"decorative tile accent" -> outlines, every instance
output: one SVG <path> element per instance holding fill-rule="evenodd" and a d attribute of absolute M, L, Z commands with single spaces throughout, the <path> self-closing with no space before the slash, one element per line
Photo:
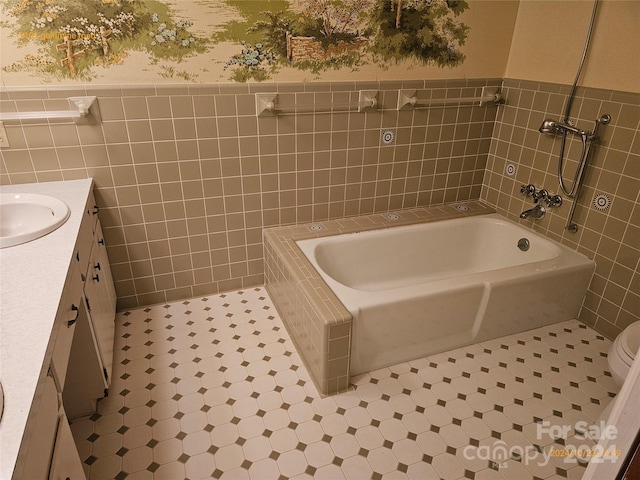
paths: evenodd
<path fill-rule="evenodd" d="M 296 477 L 351 479 L 511 478 L 526 479 L 558 477 L 580 478 L 586 465 L 573 458 L 555 457 L 552 463 L 536 462 L 553 449 L 570 449 L 574 445 L 593 445 L 576 426 L 594 423 L 608 398 L 618 392 L 605 365 L 610 341 L 574 320 L 385 368 L 353 378 L 349 391 L 330 397 L 320 396 L 263 287 L 257 288 L 124 312 L 118 315 L 112 394 L 98 402 L 98 414 L 73 422 L 72 428 L 89 480 L 139 478 L 153 479 L 212 478 L 282 479 Z M 501 456 L 506 449 L 511 457 Z"/>

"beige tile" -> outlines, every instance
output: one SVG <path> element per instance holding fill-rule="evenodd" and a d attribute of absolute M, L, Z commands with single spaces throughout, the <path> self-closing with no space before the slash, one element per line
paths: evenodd
<path fill-rule="evenodd" d="M 202 178 L 200 166 L 200 162 L 196 161 L 183 161 L 179 163 L 180 174 L 183 181 L 194 180 L 198 180 Z"/>
<path fill-rule="evenodd" d="M 218 134 L 217 132 L 218 128 L 216 118 L 195 118 L 196 137 L 200 139 L 205 138 L 217 138 Z"/>
<path fill-rule="evenodd" d="M 172 245 L 172 261 L 174 273 L 177 272 L 185 272 L 183 271 L 191 272 L 193 266 L 191 260 L 191 256 L 188 254 L 174 254 Z M 188 242 L 187 240 L 186 249 L 188 252 Z"/>
<path fill-rule="evenodd" d="M 145 185 L 139 185 L 138 188 L 140 196 L 141 203 L 146 204 L 158 203 L 162 202 L 161 190 L 159 184 L 149 184 Z"/>
<path fill-rule="evenodd" d="M 237 114 L 236 107 L 236 99 L 235 95 L 217 95 L 215 99 L 216 112 L 218 116 L 234 116 Z"/>
<path fill-rule="evenodd" d="M 213 96 L 209 95 L 198 95 L 193 97 L 194 113 L 195 117 L 212 117 L 216 115 L 215 108 L 215 101 Z"/>
<path fill-rule="evenodd" d="M 14 174 L 28 172 L 32 172 L 33 168 L 31 165 L 31 158 L 28 150 L 9 150 L 2 153 L 4 162 L 3 162 L 6 167 L 6 172 L 10 174 Z M 46 155 L 40 155 L 45 158 L 41 160 L 37 160 L 39 166 L 43 167 L 51 166 L 55 163 L 57 166 L 57 159 L 54 155 L 54 162 L 50 160 L 51 151 Z M 51 170 L 53 168 L 44 168 L 47 170 Z"/>
<path fill-rule="evenodd" d="M 220 157 L 223 158 L 233 158 L 239 156 L 239 146 L 237 138 L 233 137 L 231 138 L 221 138 L 218 142 Z"/>
<path fill-rule="evenodd" d="M 132 164 L 133 161 L 131 151 L 130 145 L 126 143 L 119 144 L 107 144 L 107 153 L 110 165 L 123 165 Z"/>
<path fill-rule="evenodd" d="M 49 126 L 41 125 L 30 125 L 24 128 L 24 132 L 27 145 L 30 148 L 45 148 L 54 146 L 53 138 Z"/>
<path fill-rule="evenodd" d="M 183 199 L 183 195 L 182 186 L 181 182 L 165 182 L 161 184 L 162 197 L 164 202 L 169 202 Z"/>
<path fill-rule="evenodd" d="M 122 101 L 125 117 L 130 120 L 131 119 L 147 119 L 149 116 L 149 114 L 147 106 L 146 97 L 124 97 Z"/>
<path fill-rule="evenodd" d="M 159 163 L 157 166 L 159 175 L 161 182 L 176 182 L 180 180 L 180 175 L 179 164 L 176 162 L 167 162 L 163 163 Z"/>
<path fill-rule="evenodd" d="M 63 170 L 67 169 L 80 168 L 84 168 L 85 166 L 83 153 L 80 147 L 78 146 L 76 147 L 60 147 L 56 149 L 60 166 Z"/>
<path fill-rule="evenodd" d="M 152 204 L 146 204 L 142 205 L 142 210 L 144 217 L 145 224 L 147 227 L 149 235 L 151 239 L 166 238 L 166 226 L 164 223 L 164 210 L 161 203 L 156 203 Z"/>
<path fill-rule="evenodd" d="M 80 144 L 78 135 L 75 124 L 71 124 L 57 125 L 54 124 L 49 126 L 53 140 L 56 147 L 75 146 Z"/>
<path fill-rule="evenodd" d="M 183 119 L 177 118 L 173 120 L 175 135 L 176 139 L 180 140 L 191 139 L 196 139 L 196 127 L 195 120 L 191 118 L 185 118 Z"/>
<path fill-rule="evenodd" d="M 171 106 L 170 102 L 169 97 L 165 96 L 151 96 L 146 98 L 149 114 L 151 119 L 167 118 L 172 118 Z"/>
<path fill-rule="evenodd" d="M 122 99 L 117 97 L 113 98 L 105 98 L 103 97 L 98 99 L 102 119 L 106 121 L 119 120 L 125 119 L 123 106 Z"/>
<path fill-rule="evenodd" d="M 49 171 L 47 172 L 38 172 L 34 175 L 36 175 L 36 181 L 39 182 L 63 181 L 64 179 L 61 171 Z M 30 181 L 26 183 L 31 183 Z M 1 175 L 0 180 L 1 182 Z"/>
<path fill-rule="evenodd" d="M 139 165 L 135 165 L 134 169 L 135 171 L 135 179 L 136 183 L 141 184 L 147 184 L 152 183 L 157 184 L 159 180 L 158 172 L 156 164 L 141 164 Z"/>
<path fill-rule="evenodd" d="M 118 201 L 119 206 L 134 205 L 140 204 L 140 199 L 138 190 L 136 186 L 125 186 L 121 187 L 116 187 L 116 193 Z"/>
<path fill-rule="evenodd" d="M 142 210 L 141 206 L 137 205 L 125 205 L 119 207 L 123 227 L 130 225 L 143 225 L 143 217 Z"/>
<path fill-rule="evenodd" d="M 26 150 L 16 150 L 13 159 L 11 154 L 7 155 L 10 152 L 5 152 L 4 155 L 7 167 L 12 169 L 17 167 L 10 167 L 16 162 L 24 168 L 29 165 L 31 160 L 33 163 L 33 167 L 36 172 L 40 171 L 57 170 L 61 169 L 56 153 L 54 149 L 35 149 L 30 152 Z"/>
<path fill-rule="evenodd" d="M 127 124 L 128 132 L 131 142 L 150 142 L 152 139 L 151 126 L 149 120 L 143 119 L 145 120 L 138 120 L 128 121 Z"/>
<path fill-rule="evenodd" d="M 136 185 L 138 183 L 137 181 L 134 167 L 131 165 L 126 165 L 122 166 L 113 166 L 111 169 L 113 179 L 116 186 Z"/>
<path fill-rule="evenodd" d="M 174 127 L 172 120 L 160 119 L 152 119 L 151 122 L 151 128 L 153 136 L 154 141 L 171 140 L 175 140 Z"/>
<path fill-rule="evenodd" d="M 231 196 L 238 195 L 242 195 L 242 182 L 240 177 L 227 177 L 222 180 L 223 185 L 223 189 L 225 197 L 229 198 Z"/>
<path fill-rule="evenodd" d="M 194 112 L 192 98 L 193 97 L 185 95 L 183 96 L 174 96 L 170 97 L 172 116 L 173 118 L 194 117 Z"/>

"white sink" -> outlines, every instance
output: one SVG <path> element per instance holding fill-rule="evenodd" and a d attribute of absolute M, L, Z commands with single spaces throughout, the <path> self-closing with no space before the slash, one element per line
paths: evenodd
<path fill-rule="evenodd" d="M 47 235 L 62 225 L 68 218 L 70 214 L 68 206 L 62 201 L 52 197 L 43 195 L 26 193 L 1 193 L 0 198 L 0 248 L 4 248 L 25 243 Z"/>

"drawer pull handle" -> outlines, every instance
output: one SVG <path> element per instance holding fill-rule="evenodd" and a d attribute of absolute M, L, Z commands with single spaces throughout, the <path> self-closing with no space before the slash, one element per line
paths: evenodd
<path fill-rule="evenodd" d="M 96 243 L 103 245 L 103 246 L 105 245 L 105 241 L 104 238 L 102 238 Z"/>
<path fill-rule="evenodd" d="M 93 215 L 94 215 L 98 214 L 99 210 L 99 208 L 96 204 L 93 208 L 93 212 L 92 210 Z"/>
<path fill-rule="evenodd" d="M 79 308 L 74 304 L 72 304 L 71 310 L 76 312 L 75 317 L 67 322 L 67 327 L 69 327 L 73 326 L 76 322 L 78 318 L 79 314 Z"/>
<path fill-rule="evenodd" d="M 97 282 L 100 282 L 99 274 L 97 274 L 91 278 L 93 279 L 93 280 Z"/>
<path fill-rule="evenodd" d="M 99 270 L 101 270 L 101 266 L 99 262 L 98 263 L 94 265 L 94 269 Z"/>

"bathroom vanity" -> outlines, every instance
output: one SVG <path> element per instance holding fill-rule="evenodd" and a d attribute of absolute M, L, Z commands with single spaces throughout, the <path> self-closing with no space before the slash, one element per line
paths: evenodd
<path fill-rule="evenodd" d="M 95 412 L 97 400 L 108 393 L 112 365 L 116 299 L 91 179 L 70 181 L 0 187 L 2 193 L 33 193 L 54 197 L 66 203 L 71 212 L 67 221 L 51 233 L 32 241 L 0 250 L 0 379 L 4 393 L 4 411 L 0 424 L 0 480 L 19 479 L 85 479 L 84 471 L 67 420 Z"/>

